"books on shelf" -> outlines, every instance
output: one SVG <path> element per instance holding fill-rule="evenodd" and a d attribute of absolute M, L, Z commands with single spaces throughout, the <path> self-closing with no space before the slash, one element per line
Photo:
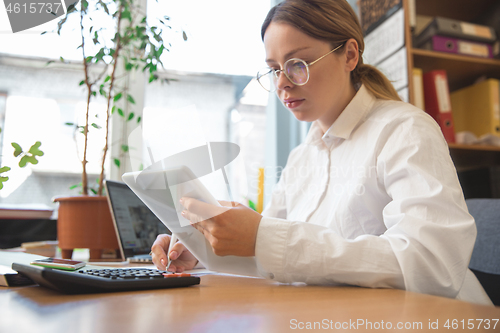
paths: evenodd
<path fill-rule="evenodd" d="M 10 204 L 0 203 L 0 219 L 50 219 L 53 213 L 53 209 L 47 205 L 41 204 Z"/>
<path fill-rule="evenodd" d="M 497 34 L 494 28 L 490 26 L 472 23 L 441 17 L 434 17 L 427 25 L 424 29 L 419 32 L 415 39 L 415 45 L 419 48 L 450 53 L 487 58 L 492 58 L 497 56 L 500 50 L 497 50 L 499 46 L 497 39 Z"/>
<path fill-rule="evenodd" d="M 456 91 L 451 94 L 451 100 L 453 112 L 453 116 L 455 121 L 455 128 L 457 132 L 466 131 L 471 132 L 478 137 L 488 134 L 493 134 L 500 137 L 500 85 L 498 79 L 488 79 L 481 82 L 461 89 Z"/>
<path fill-rule="evenodd" d="M 447 18 L 441 17 L 435 17 L 423 30 L 416 38 L 416 44 L 419 46 L 427 42 L 431 37 L 436 35 L 452 37 L 466 40 L 470 40 L 493 44 L 497 38 L 495 30 L 491 27 Z"/>
<path fill-rule="evenodd" d="M 417 107 L 425 111 L 424 93 L 423 78 L 423 73 L 422 69 L 418 68 L 413 68 L 412 78 L 413 80 L 413 92 L 414 102 L 413 104 Z"/>
<path fill-rule="evenodd" d="M 447 75 L 445 70 L 433 70 L 423 74 L 424 91 L 425 111 L 434 118 L 434 119 L 439 125 L 443 133 L 444 137 L 448 143 L 455 143 L 455 134 L 453 117 L 448 84 Z"/>
<path fill-rule="evenodd" d="M 475 56 L 485 58 L 494 58 L 493 46 L 491 44 L 460 39 L 446 36 L 434 35 L 424 43 L 419 48 L 437 51 L 464 55 Z"/>

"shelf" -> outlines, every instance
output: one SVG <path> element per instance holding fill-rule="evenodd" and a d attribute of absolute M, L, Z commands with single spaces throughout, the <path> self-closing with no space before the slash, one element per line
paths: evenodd
<path fill-rule="evenodd" d="M 436 69 L 445 69 L 447 72 L 450 91 L 454 91 L 460 88 L 473 84 L 478 77 L 483 74 L 500 79 L 500 59 L 490 59 L 439 52 L 413 48 L 410 51 L 413 56 L 413 67 L 421 68 L 424 72 Z"/>
<path fill-rule="evenodd" d="M 473 21 L 489 7 L 499 0 L 451 0 L 447 1 L 439 0 L 416 0 L 416 11 L 418 15 L 422 15 L 434 17 L 435 16 L 440 16 L 463 21 Z"/>
<path fill-rule="evenodd" d="M 499 152 L 500 154 L 500 148 L 499 146 L 481 145 L 471 145 L 463 144 L 449 143 L 448 145 L 450 149 L 460 150 L 487 151 Z"/>
<path fill-rule="evenodd" d="M 471 145 L 449 144 L 450 152 L 451 157 L 456 167 L 457 171 L 463 171 L 473 169 L 488 167 L 496 165 L 500 165 L 500 147 L 481 145 Z"/>

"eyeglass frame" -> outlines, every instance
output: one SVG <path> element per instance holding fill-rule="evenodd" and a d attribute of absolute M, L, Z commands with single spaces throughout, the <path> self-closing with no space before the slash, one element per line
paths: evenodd
<path fill-rule="evenodd" d="M 330 54 L 334 52 L 339 49 L 345 45 L 345 43 L 343 43 L 338 46 L 319 58 L 309 63 L 308 63 L 302 59 L 298 58 L 291 58 L 284 62 L 283 69 L 275 70 L 271 68 L 267 68 L 270 70 L 265 74 L 259 76 L 258 72 L 256 78 L 262 88 L 269 92 L 273 92 L 277 90 L 275 84 L 273 84 L 275 90 L 270 90 L 266 89 L 259 79 L 274 72 L 274 78 L 279 79 L 278 74 L 279 73 L 283 72 L 288 80 L 293 84 L 297 86 L 302 86 L 308 83 L 310 75 L 309 67 L 313 65 Z M 284 70 L 288 62 L 293 60 L 297 60 L 305 64 L 307 74 L 307 78 L 305 82 L 299 84 L 294 82 L 287 74 Z"/>

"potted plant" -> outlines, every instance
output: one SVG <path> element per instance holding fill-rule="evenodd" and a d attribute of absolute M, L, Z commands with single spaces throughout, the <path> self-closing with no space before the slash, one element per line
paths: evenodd
<path fill-rule="evenodd" d="M 127 74 L 133 71 L 147 72 L 149 83 L 158 80 L 157 71 L 159 65 L 163 66 L 160 57 L 170 44 L 166 44 L 162 36 L 164 31 L 171 28 L 167 23 L 170 18 L 166 16 L 156 20 L 156 25 L 149 25 L 144 9 L 134 0 L 103 0 L 93 1 L 81 0 L 68 7 L 66 16 L 59 21 L 57 32 L 71 24 L 78 25 L 81 38 L 81 45 L 83 78 L 79 83 L 86 91 L 86 102 L 85 125 L 67 123 L 83 136 L 81 196 L 67 197 L 54 199 L 59 202 L 58 231 L 58 238 L 63 258 L 71 258 L 73 248 L 89 248 L 91 260 L 100 258 L 103 249 L 117 249 L 118 245 L 106 198 L 103 194 L 103 183 L 105 176 L 105 164 L 109 149 L 109 132 L 111 119 L 121 118 L 124 122 L 141 122 L 141 118 L 136 116 L 133 111 L 125 112 L 124 102 L 134 106 L 135 101 L 132 93 L 123 81 Z M 101 169 L 96 190 L 89 186 L 87 171 L 87 162 L 88 139 L 91 130 L 104 130 L 104 141 L 102 147 Z M 105 124 L 103 128 L 92 121 L 91 102 L 100 95 L 106 102 Z M 108 21 L 107 26 L 98 26 L 91 20 L 94 16 Z M 129 152 L 128 144 L 121 144 L 122 156 Z M 113 160 L 115 166 L 120 167 L 120 158 L 116 156 Z M 184 40 L 188 39 L 184 31 L 182 32 Z M 71 21 L 75 16 L 79 16 L 77 20 Z M 110 24 L 114 26 L 110 34 Z"/>

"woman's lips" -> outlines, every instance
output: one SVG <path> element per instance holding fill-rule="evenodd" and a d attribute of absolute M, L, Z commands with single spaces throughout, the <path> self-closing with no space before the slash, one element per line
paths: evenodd
<path fill-rule="evenodd" d="M 303 103 L 304 99 L 286 99 L 285 98 L 284 103 L 289 109 L 291 109 L 295 108 L 299 106 Z"/>

